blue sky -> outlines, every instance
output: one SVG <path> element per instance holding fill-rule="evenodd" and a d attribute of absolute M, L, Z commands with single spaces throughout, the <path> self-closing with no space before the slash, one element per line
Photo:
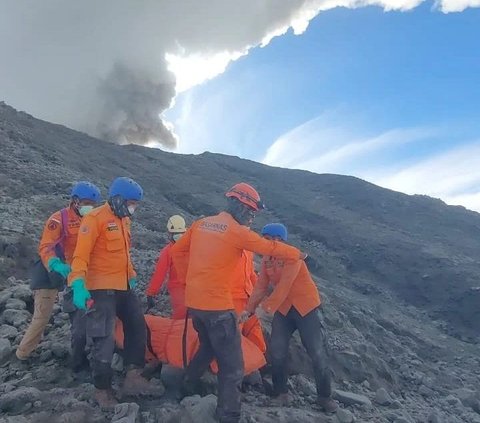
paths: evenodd
<path fill-rule="evenodd" d="M 298 36 L 291 33 L 275 38 L 264 48 L 254 48 L 245 56 L 231 63 L 224 73 L 177 96 L 174 107 L 166 113 L 180 138 L 179 153 L 217 152 L 236 155 L 276 166 L 305 169 L 313 171 L 354 175 L 386 187 L 409 193 L 427 194 L 480 211 L 480 128 L 480 9 L 467 9 L 460 13 L 443 13 L 432 8 L 432 3 L 425 3 L 415 9 L 405 12 L 386 12 L 377 7 L 354 9 L 338 8 L 320 13 L 310 24 L 306 32 Z"/>

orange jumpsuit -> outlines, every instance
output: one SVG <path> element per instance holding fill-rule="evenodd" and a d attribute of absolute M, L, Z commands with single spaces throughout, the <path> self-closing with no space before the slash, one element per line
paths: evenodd
<path fill-rule="evenodd" d="M 42 236 L 39 245 L 38 252 L 45 268 L 48 269 L 48 263 L 51 258 L 58 257 L 54 247 L 61 241 L 65 263 L 70 264 L 72 259 L 77 240 L 81 219 L 70 206 L 67 210 L 65 225 L 66 223 L 66 228 L 62 228 L 62 212 L 58 211 L 51 215 L 45 224 Z M 26 331 L 16 352 L 17 357 L 21 360 L 27 359 L 39 343 L 43 335 L 45 328 L 50 320 L 55 302 L 57 298 L 58 289 L 36 289 L 34 292 L 34 312 L 31 323 Z M 65 233 L 64 240 L 61 239 L 63 233 Z"/>
<path fill-rule="evenodd" d="M 86 289 L 91 290 L 128 290 L 128 281 L 136 276 L 130 256 L 130 218 L 119 219 L 112 211 L 107 203 L 92 211 L 83 218 L 71 266 L 72 270 L 68 278 L 69 286 L 76 278 L 83 278 L 86 282 Z"/>
<path fill-rule="evenodd" d="M 243 250 L 253 251 L 259 254 L 281 257 L 295 261 L 301 258 L 301 252 L 296 248 L 277 241 L 266 240 L 245 226 L 241 225 L 229 214 L 222 212 L 217 215 L 197 220 L 192 226 L 171 248 L 173 260 L 184 260 L 184 254 L 190 252 L 188 260 L 188 268 L 186 274 L 186 283 L 185 302 L 187 307 L 200 310 L 234 310 L 231 281 L 227 276 L 233 274 L 241 258 Z"/>
<path fill-rule="evenodd" d="M 298 261 L 294 262 L 266 256 L 263 259 L 259 278 L 252 294 L 248 302 L 246 310 L 254 312 L 257 306 L 262 302 L 261 307 L 267 312 L 272 314 L 277 311 L 286 316 L 292 306 L 298 311 L 301 316 L 304 316 L 321 304 L 321 299 L 316 286 L 310 275 L 307 267 L 304 261 Z M 274 288 L 273 292 L 264 300 L 268 294 L 270 283 Z"/>
<path fill-rule="evenodd" d="M 245 310 L 248 300 L 252 293 L 256 282 L 258 278 L 254 270 L 253 253 L 248 251 L 243 251 L 241 259 L 234 274 L 234 277 L 232 281 L 232 296 L 236 313 L 239 314 Z M 242 334 L 254 343 L 264 354 L 266 351 L 266 345 L 263 334 L 262 328 L 260 322 L 256 316 L 251 316 L 242 326 Z"/>
<path fill-rule="evenodd" d="M 147 296 L 154 296 L 158 294 L 166 281 L 169 294 L 172 310 L 172 319 L 182 319 L 186 317 L 185 296 L 185 280 L 179 277 L 171 259 L 171 249 L 175 242 L 171 242 L 161 250 L 156 266 L 155 270 L 146 291 Z"/>
<path fill-rule="evenodd" d="M 48 270 L 48 262 L 51 258 L 56 257 L 55 246 L 62 237 L 62 224 L 61 211 L 58 211 L 51 215 L 46 224 L 41 238 L 38 250 L 40 256 L 43 264 Z M 67 209 L 67 228 L 65 228 L 66 237 L 63 241 L 63 250 L 65 258 L 65 262 L 69 264 L 71 263 L 77 240 L 78 233 L 81 221 L 81 217 L 77 215 L 73 209 L 69 207 Z"/>

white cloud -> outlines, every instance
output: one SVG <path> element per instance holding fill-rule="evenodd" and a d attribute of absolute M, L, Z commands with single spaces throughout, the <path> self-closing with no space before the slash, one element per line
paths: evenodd
<path fill-rule="evenodd" d="M 171 148 L 177 143 L 171 128 L 159 119 L 159 115 L 170 106 L 175 95 L 216 76 L 224 71 L 230 62 L 248 53 L 251 48 L 267 45 L 274 37 L 284 34 L 291 28 L 296 35 L 304 32 L 313 18 L 323 11 L 338 7 L 356 8 L 375 4 L 387 10 L 408 10 L 420 4 L 422 0 L 145 0 L 85 0 L 76 2 L 56 0 L 30 0 L 18 1 L 0 0 L 0 55 L 2 62 L 0 69 L 0 91 L 5 101 L 43 118 L 115 140 L 146 143 L 159 142 Z M 457 11 L 480 5 L 480 0 L 442 0 L 438 5 L 444 12 Z M 174 73 L 178 84 L 175 91 Z"/>
<path fill-rule="evenodd" d="M 480 197 L 480 140 L 474 140 L 465 146 L 457 147 L 443 153 L 429 157 L 414 164 L 406 167 L 391 174 L 376 178 L 373 182 L 385 187 L 411 194 L 420 193 L 440 198 L 451 204 L 475 204 Z"/>
<path fill-rule="evenodd" d="M 480 139 L 463 140 L 462 145 L 440 153 L 436 153 L 436 142 L 448 133 L 453 139 L 456 128 L 431 127 L 397 128 L 367 136 L 356 118 L 345 119 L 346 113 L 331 112 L 303 124 L 278 138 L 268 149 L 262 162 L 269 165 L 307 170 L 319 173 L 332 173 L 353 175 L 383 187 L 410 194 L 422 194 L 439 198 L 451 205 L 462 205 L 473 210 L 480 211 Z M 415 152 L 424 150 L 423 157 L 416 156 Z M 352 125 L 347 128 L 342 123 L 342 119 Z"/>

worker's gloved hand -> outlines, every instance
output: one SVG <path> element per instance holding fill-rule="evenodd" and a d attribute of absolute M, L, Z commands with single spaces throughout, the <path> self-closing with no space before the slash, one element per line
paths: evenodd
<path fill-rule="evenodd" d="M 154 307 L 155 305 L 155 301 L 153 296 L 147 296 L 147 309 L 150 309 Z"/>
<path fill-rule="evenodd" d="M 244 312 L 241 312 L 237 319 L 237 323 L 240 324 L 241 324 L 247 321 L 254 313 L 252 313 L 246 310 L 242 311 Z"/>
<path fill-rule="evenodd" d="M 71 285 L 73 292 L 73 302 L 75 306 L 79 309 L 86 310 L 86 306 L 87 300 L 91 299 L 91 295 L 85 286 L 85 282 L 83 278 L 78 278 L 73 281 Z"/>
<path fill-rule="evenodd" d="M 137 279 L 134 277 L 129 279 L 128 284 L 130 288 L 130 289 L 134 289 L 136 287 L 137 283 Z"/>
<path fill-rule="evenodd" d="M 71 270 L 71 267 L 67 264 L 63 262 L 60 258 L 56 257 L 53 257 L 49 259 L 48 264 L 48 269 L 59 274 L 64 278 L 67 278 Z"/>

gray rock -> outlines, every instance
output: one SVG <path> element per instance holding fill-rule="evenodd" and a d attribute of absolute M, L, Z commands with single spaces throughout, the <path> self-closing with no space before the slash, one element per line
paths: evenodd
<path fill-rule="evenodd" d="M 50 360 L 53 356 L 53 354 L 51 350 L 49 349 L 45 349 L 47 350 L 42 351 L 39 358 L 41 362 L 45 362 L 44 363 Z"/>
<path fill-rule="evenodd" d="M 0 423 L 32 423 L 32 421 L 27 419 L 26 417 L 20 416 L 10 416 L 12 417 L 7 417 L 0 419 Z"/>
<path fill-rule="evenodd" d="M 82 423 L 87 422 L 89 417 L 86 413 L 86 412 L 82 410 L 77 410 L 79 411 L 74 411 L 65 413 L 60 416 L 59 419 L 59 423 Z"/>
<path fill-rule="evenodd" d="M 300 374 L 291 378 L 291 382 L 293 383 L 297 390 L 299 392 L 307 396 L 312 395 L 316 395 L 316 388 L 313 382 L 310 380 L 305 376 Z"/>
<path fill-rule="evenodd" d="M 113 356 L 111 366 L 113 370 L 120 372 L 122 372 L 124 368 L 123 359 L 119 354 L 115 353 Z"/>
<path fill-rule="evenodd" d="M 123 403 L 115 405 L 115 413 L 112 419 L 111 423 L 135 423 L 139 412 L 139 405 L 135 403 Z"/>
<path fill-rule="evenodd" d="M 10 356 L 12 349 L 11 344 L 9 340 L 4 338 L 0 338 L 0 363 L 1 363 Z"/>
<path fill-rule="evenodd" d="M 0 326 L 0 338 L 4 338 L 13 339 L 18 335 L 18 331 L 15 327 L 8 325 L 5 324 Z"/>
<path fill-rule="evenodd" d="M 0 293 L 0 308 L 4 308 L 9 299 L 12 297 L 12 292 L 9 290 L 5 290 L 1 292 Z"/>
<path fill-rule="evenodd" d="M 391 408 L 396 409 L 401 409 L 402 407 L 402 403 L 400 401 L 396 400 L 394 400 L 390 406 Z"/>
<path fill-rule="evenodd" d="M 214 423 L 217 421 L 215 417 L 215 413 L 217 402 L 217 397 L 211 394 L 201 398 L 197 396 L 184 398 L 181 403 L 185 406 L 186 412 L 191 419 L 191 423 Z"/>
<path fill-rule="evenodd" d="M 31 387 L 21 387 L 17 389 L 8 393 L 3 394 L 0 398 L 0 410 L 6 412 L 20 412 L 25 411 L 25 409 L 31 408 L 32 402 L 36 401 L 41 397 L 41 393 L 38 389 Z M 30 407 L 27 405 L 30 404 Z"/>
<path fill-rule="evenodd" d="M 386 406 L 391 404 L 393 400 L 392 399 L 388 393 L 384 388 L 381 388 L 376 391 L 375 400 L 375 402 L 380 405 Z"/>
<path fill-rule="evenodd" d="M 347 406 L 357 404 L 371 406 L 372 404 L 370 400 L 366 396 L 349 392 L 338 390 L 334 390 L 333 397 Z"/>
<path fill-rule="evenodd" d="M 339 409 L 336 414 L 336 417 L 339 423 L 353 423 L 355 420 L 355 418 L 353 414 L 348 410 L 343 409 Z"/>
<path fill-rule="evenodd" d="M 480 393 L 469 389 L 461 388 L 454 391 L 454 393 L 459 399 L 465 407 L 471 408 L 475 411 L 480 414 Z"/>
<path fill-rule="evenodd" d="M 32 292 L 28 287 L 23 285 L 19 285 L 12 289 L 12 297 L 26 302 L 31 301 L 32 297 Z"/>
<path fill-rule="evenodd" d="M 444 423 L 444 421 L 441 417 L 440 414 L 435 411 L 430 413 L 427 419 L 427 423 Z"/>
<path fill-rule="evenodd" d="M 58 342 L 54 342 L 50 345 L 50 349 L 55 357 L 59 358 L 63 358 L 68 356 L 69 352 L 69 347 L 66 345 Z"/>
<path fill-rule="evenodd" d="M 6 309 L 23 310 L 25 310 L 27 306 L 26 305 L 25 301 L 15 298 L 11 298 L 6 302 L 5 307 Z"/>
<path fill-rule="evenodd" d="M 24 325 L 30 321 L 31 316 L 29 312 L 25 310 L 19 310 L 7 309 L 2 313 L 2 317 L 4 322 L 18 328 Z"/>
<path fill-rule="evenodd" d="M 453 395 L 448 395 L 445 399 L 445 400 L 449 405 L 453 406 L 457 406 L 462 405 L 461 401 L 456 397 Z"/>
<path fill-rule="evenodd" d="M 421 385 L 418 391 L 423 397 L 427 398 L 431 397 L 435 394 L 433 390 L 428 387 L 424 385 Z"/>

